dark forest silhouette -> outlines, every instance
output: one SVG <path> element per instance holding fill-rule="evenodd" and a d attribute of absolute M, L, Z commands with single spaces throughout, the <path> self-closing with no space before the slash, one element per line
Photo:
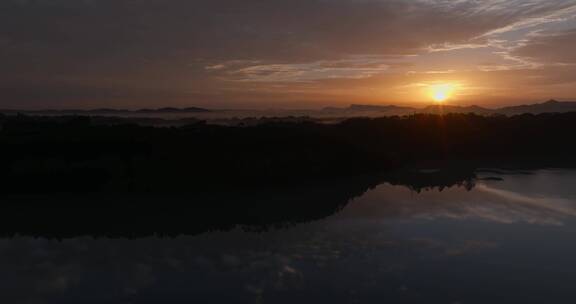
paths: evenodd
<path fill-rule="evenodd" d="M 21 234 L 51 237 L 69 237 L 82 235 L 136 237 L 156 234 L 170 236 L 241 227 L 257 230 L 320 219 L 335 213 L 346 205 L 351 199 L 384 182 L 406 186 L 416 191 L 454 186 L 473 188 L 478 167 L 523 167 L 572 166 L 576 150 L 576 144 L 571 137 L 576 129 L 576 113 L 489 117 L 469 114 L 430 115 L 426 114 L 372 119 L 357 118 L 331 125 L 310 122 L 292 123 L 275 122 L 248 127 L 227 127 L 196 123 L 181 127 L 158 128 L 126 124 L 103 125 L 93 123 L 89 117 L 2 117 L 0 137 L 0 162 L 3 217 L 0 226 L 0 233 L 6 236 Z M 440 170 L 420 170 L 426 168 L 444 168 Z"/>
<path fill-rule="evenodd" d="M 450 114 L 442 116 L 422 114 L 405 117 L 392 117 L 372 119 L 350 119 L 338 124 L 328 125 L 310 122 L 294 123 L 266 123 L 249 127 L 227 127 L 197 123 L 181 127 L 159 128 L 131 125 L 93 125 L 89 117 L 48 118 L 23 116 L 3 119 L 0 135 L 0 165 L 2 193 L 25 194 L 39 193 L 166 192 L 197 192 L 212 188 L 258 186 L 298 183 L 308 180 L 356 176 L 391 170 L 421 163 L 467 161 L 494 163 L 526 162 L 552 166 L 556 162 L 564 163 L 576 156 L 576 142 L 572 139 L 576 126 L 576 113 L 485 117 L 471 114 Z"/>

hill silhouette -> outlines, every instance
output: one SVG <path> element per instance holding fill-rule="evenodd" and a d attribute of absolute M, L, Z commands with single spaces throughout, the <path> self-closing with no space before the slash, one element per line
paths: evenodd
<path fill-rule="evenodd" d="M 430 105 L 422 108 L 412 107 L 402 107 L 391 105 L 352 105 L 346 108 L 325 108 L 324 111 L 333 113 L 337 113 L 351 115 L 355 114 L 360 115 L 372 116 L 376 113 L 383 115 L 409 115 L 421 113 L 434 114 L 461 113 L 466 114 L 470 113 L 482 115 L 492 115 L 497 114 L 508 115 L 531 114 L 576 112 L 576 102 L 550 100 L 542 103 L 514 106 L 504 107 L 491 109 L 475 105 L 468 106 L 448 105 Z"/>
<path fill-rule="evenodd" d="M 524 105 L 509 107 L 498 109 L 498 112 L 504 114 L 511 115 L 527 113 L 537 114 L 546 113 L 557 113 L 572 112 L 576 111 L 576 102 L 562 102 L 554 100 L 550 100 L 543 103 L 528 105 Z"/>
<path fill-rule="evenodd" d="M 231 109 L 223 110 L 194 107 L 179 108 L 171 107 L 152 109 L 141 109 L 133 110 L 105 108 L 88 110 L 76 109 L 52 110 L 36 110 L 0 109 L 0 113 L 8 115 L 23 114 L 43 116 L 47 115 L 56 116 L 60 115 L 103 116 L 121 116 L 125 117 L 140 116 L 161 117 L 166 114 L 177 115 L 213 114 L 219 117 L 226 117 L 230 118 L 237 117 L 251 118 L 260 117 L 279 117 L 298 116 L 321 117 L 368 117 L 391 116 L 401 116 L 417 114 L 437 114 L 460 113 L 466 114 L 471 113 L 481 115 L 509 115 L 576 112 L 576 102 L 550 100 L 542 103 L 496 108 L 487 108 L 475 105 L 468 106 L 450 105 L 431 105 L 420 108 L 416 107 L 389 105 L 376 105 L 352 104 L 347 107 L 328 107 L 318 110 L 307 110 L 303 109 L 297 110 L 237 110 Z"/>

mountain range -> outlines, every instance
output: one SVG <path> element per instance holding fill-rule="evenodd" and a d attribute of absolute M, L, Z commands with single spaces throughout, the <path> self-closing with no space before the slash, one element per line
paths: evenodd
<path fill-rule="evenodd" d="M 35 115 L 94 115 L 117 116 L 142 115 L 191 114 L 208 113 L 233 117 L 242 116 L 246 117 L 283 116 L 305 116 L 336 117 L 379 116 L 406 115 L 420 113 L 440 114 L 453 113 L 472 113 L 482 115 L 500 114 L 505 115 L 555 113 L 576 112 L 576 102 L 551 100 L 541 103 L 504 107 L 492 109 L 474 105 L 470 106 L 444 105 L 430 105 L 422 108 L 391 105 L 373 105 L 353 104 L 348 107 L 328 107 L 318 110 L 215 110 L 196 107 L 178 108 L 170 107 L 151 109 L 128 110 L 124 109 L 111 109 L 107 108 L 88 110 L 0 110 L 4 114 L 14 114 L 19 113 Z"/>
<path fill-rule="evenodd" d="M 481 115 L 500 114 L 507 115 L 530 114 L 553 113 L 576 112 L 576 102 L 550 100 L 545 102 L 533 104 L 513 106 L 491 109 L 474 105 L 470 106 L 444 105 L 430 105 L 423 108 L 407 107 L 388 105 L 383 106 L 373 105 L 361 105 L 353 104 L 346 108 L 340 108 L 328 107 L 321 110 L 325 112 L 362 116 L 363 113 L 378 113 L 381 115 L 403 115 L 419 113 L 441 114 L 444 113 L 472 113 Z"/>

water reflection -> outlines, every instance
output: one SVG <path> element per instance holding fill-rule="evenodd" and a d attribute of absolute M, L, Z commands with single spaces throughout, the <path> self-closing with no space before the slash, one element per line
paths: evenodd
<path fill-rule="evenodd" d="M 22 236 L 0 240 L 0 303 L 334 303 L 572 303 L 576 296 L 572 284 L 576 276 L 575 245 L 576 171 L 542 170 L 530 174 L 478 173 L 471 188 L 465 183 L 440 190 L 436 188 L 417 191 L 412 185 L 372 184 L 367 192 L 332 189 L 356 196 L 349 204 L 326 205 L 303 217 L 305 223 L 253 233 L 232 225 L 229 230 L 170 238 L 148 237 L 133 239 L 94 238 L 87 236 L 58 240 Z M 328 193 L 328 187 L 317 193 Z M 301 201 L 303 207 L 312 201 Z"/>
<path fill-rule="evenodd" d="M 436 219 L 440 218 L 461 219 L 480 219 L 502 223 L 511 223 L 522 222 L 544 224 L 562 224 L 564 219 L 568 219 L 576 215 L 576 190 L 574 186 L 576 182 L 576 175 L 573 171 L 557 170 L 541 170 L 530 174 L 507 175 L 500 173 L 498 179 L 492 174 L 481 173 L 474 184 L 473 189 L 467 186 L 458 186 L 445 189 L 434 189 L 416 194 L 411 190 L 404 187 L 396 187 L 385 184 L 380 185 L 360 198 L 356 200 L 354 208 L 349 208 L 340 215 L 345 217 L 356 216 L 384 218 L 405 218 Z"/>
<path fill-rule="evenodd" d="M 146 195 L 140 194 L 111 196 L 61 195 L 15 197 L 11 196 L 3 197 L 3 212 L 10 215 L 0 222 L 0 234 L 5 236 L 24 235 L 52 238 L 68 238 L 88 235 L 98 237 L 123 237 L 130 238 L 150 236 L 167 236 L 192 235 L 213 231 L 225 231 L 240 227 L 245 230 L 262 231 L 323 219 L 340 211 L 355 198 L 363 196 L 368 191 L 382 184 L 397 185 L 415 192 L 437 189 L 441 191 L 446 188 L 455 187 L 472 190 L 478 177 L 473 168 L 447 168 L 441 171 L 425 172 L 418 170 L 402 170 L 381 175 L 357 176 L 352 178 L 310 181 L 274 186 L 234 187 L 227 184 L 216 190 L 209 190 L 185 194 L 159 195 Z"/>

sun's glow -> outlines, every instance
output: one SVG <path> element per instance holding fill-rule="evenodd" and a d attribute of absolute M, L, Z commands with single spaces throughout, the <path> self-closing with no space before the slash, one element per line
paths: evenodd
<path fill-rule="evenodd" d="M 431 97 L 435 102 L 440 103 L 444 102 L 453 96 L 454 93 L 456 88 L 457 87 L 453 84 L 444 83 L 440 84 L 434 84 L 429 87 Z"/>

